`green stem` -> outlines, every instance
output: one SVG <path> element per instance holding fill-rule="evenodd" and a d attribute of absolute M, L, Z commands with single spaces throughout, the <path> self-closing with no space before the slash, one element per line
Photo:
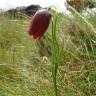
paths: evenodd
<path fill-rule="evenodd" d="M 53 63 L 53 67 L 52 71 L 54 72 L 52 72 L 53 78 L 54 88 L 55 96 L 57 96 L 57 78 L 56 80 L 57 76 L 57 71 L 58 67 L 56 63 Z"/>
<path fill-rule="evenodd" d="M 52 62 L 53 60 L 52 65 L 52 72 L 53 78 L 54 88 L 55 96 L 57 96 L 57 78 L 56 80 L 57 76 L 58 64 L 57 60 L 58 62 L 58 52 L 59 48 L 58 50 L 58 44 L 56 38 L 56 27 L 57 17 L 56 15 L 55 22 L 52 22 L 52 48 L 53 46 L 52 54 L 53 52 L 52 57 Z"/>

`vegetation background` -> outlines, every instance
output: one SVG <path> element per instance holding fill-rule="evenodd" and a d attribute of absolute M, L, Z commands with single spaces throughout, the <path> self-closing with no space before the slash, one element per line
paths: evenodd
<path fill-rule="evenodd" d="M 36 41 L 31 38 L 27 33 L 28 28 L 30 20 L 30 19 L 25 16 L 21 19 L 11 19 L 7 16 L 0 14 L 0 96 L 54 96 L 53 84 L 52 81 L 52 68 L 51 55 L 50 57 L 46 57 L 46 53 L 43 57 L 39 54 L 39 49 L 36 44 Z M 61 62 L 59 65 L 57 74 L 57 78 L 58 96 L 96 96 L 96 13 L 92 14 L 93 13 L 86 15 L 88 16 L 81 16 L 85 19 L 83 19 L 79 16 L 75 14 L 71 17 L 65 14 L 61 14 L 60 12 L 57 16 L 56 31 L 57 40 L 59 44 L 59 47 L 63 45 L 63 49 L 61 58 Z M 51 41 L 51 33 L 52 28 L 51 26 L 51 22 L 49 27 L 45 35 L 45 36 L 49 36 Z M 56 14 L 54 13 L 52 12 L 52 14 Z M 52 42 L 47 42 L 49 43 L 48 44 Z"/>

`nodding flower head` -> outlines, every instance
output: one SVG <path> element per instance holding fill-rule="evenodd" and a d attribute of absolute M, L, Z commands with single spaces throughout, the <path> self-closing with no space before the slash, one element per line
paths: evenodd
<path fill-rule="evenodd" d="M 29 28 L 28 32 L 29 34 L 29 35 L 33 36 L 34 39 L 40 39 L 43 35 L 47 29 L 49 25 L 51 18 L 52 15 L 46 10 L 45 9 L 41 9 L 39 10 L 38 10 L 32 18 Z"/>

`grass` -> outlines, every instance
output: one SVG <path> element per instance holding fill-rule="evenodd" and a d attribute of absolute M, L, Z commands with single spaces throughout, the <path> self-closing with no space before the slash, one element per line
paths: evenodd
<path fill-rule="evenodd" d="M 0 96 L 55 96 L 52 80 L 53 80 L 52 75 L 52 57 L 47 57 L 45 56 L 43 57 L 39 54 L 37 44 L 36 46 L 36 41 L 33 40 L 32 37 L 28 36 L 27 31 L 30 19 L 26 18 L 21 19 L 15 19 L 11 20 L 5 16 L 0 16 Z M 95 28 L 93 29 L 96 30 L 96 16 L 94 16 L 85 19 L 89 22 L 89 25 L 92 24 L 91 27 L 87 25 L 85 21 L 80 18 L 79 16 L 75 16 L 71 18 L 66 15 L 58 14 L 57 17 L 57 21 L 55 31 L 56 29 L 56 38 L 60 48 L 62 48 L 63 45 L 62 54 L 60 55 L 61 59 L 58 67 L 56 80 L 57 84 L 57 92 L 58 96 L 96 96 L 96 43 L 96 35 L 91 28 Z M 51 34 L 52 29 L 50 23 L 50 25 L 47 31 L 50 37 L 50 39 L 52 39 Z M 75 25 L 78 27 L 74 28 L 69 26 Z M 47 36 L 47 34 L 44 35 Z"/>

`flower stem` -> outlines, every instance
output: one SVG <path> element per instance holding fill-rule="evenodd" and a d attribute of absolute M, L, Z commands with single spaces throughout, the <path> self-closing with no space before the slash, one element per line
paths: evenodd
<path fill-rule="evenodd" d="M 58 47 L 58 44 L 56 38 L 56 27 L 57 17 L 56 15 L 55 22 L 52 22 L 52 49 L 53 47 L 52 54 L 52 74 L 53 78 L 54 88 L 55 96 L 57 96 L 57 81 L 56 77 L 57 77 L 58 63 L 57 61 L 58 59 L 57 60 L 58 56 L 57 53 L 58 55 L 58 50 L 60 50 L 56 47 Z"/>

